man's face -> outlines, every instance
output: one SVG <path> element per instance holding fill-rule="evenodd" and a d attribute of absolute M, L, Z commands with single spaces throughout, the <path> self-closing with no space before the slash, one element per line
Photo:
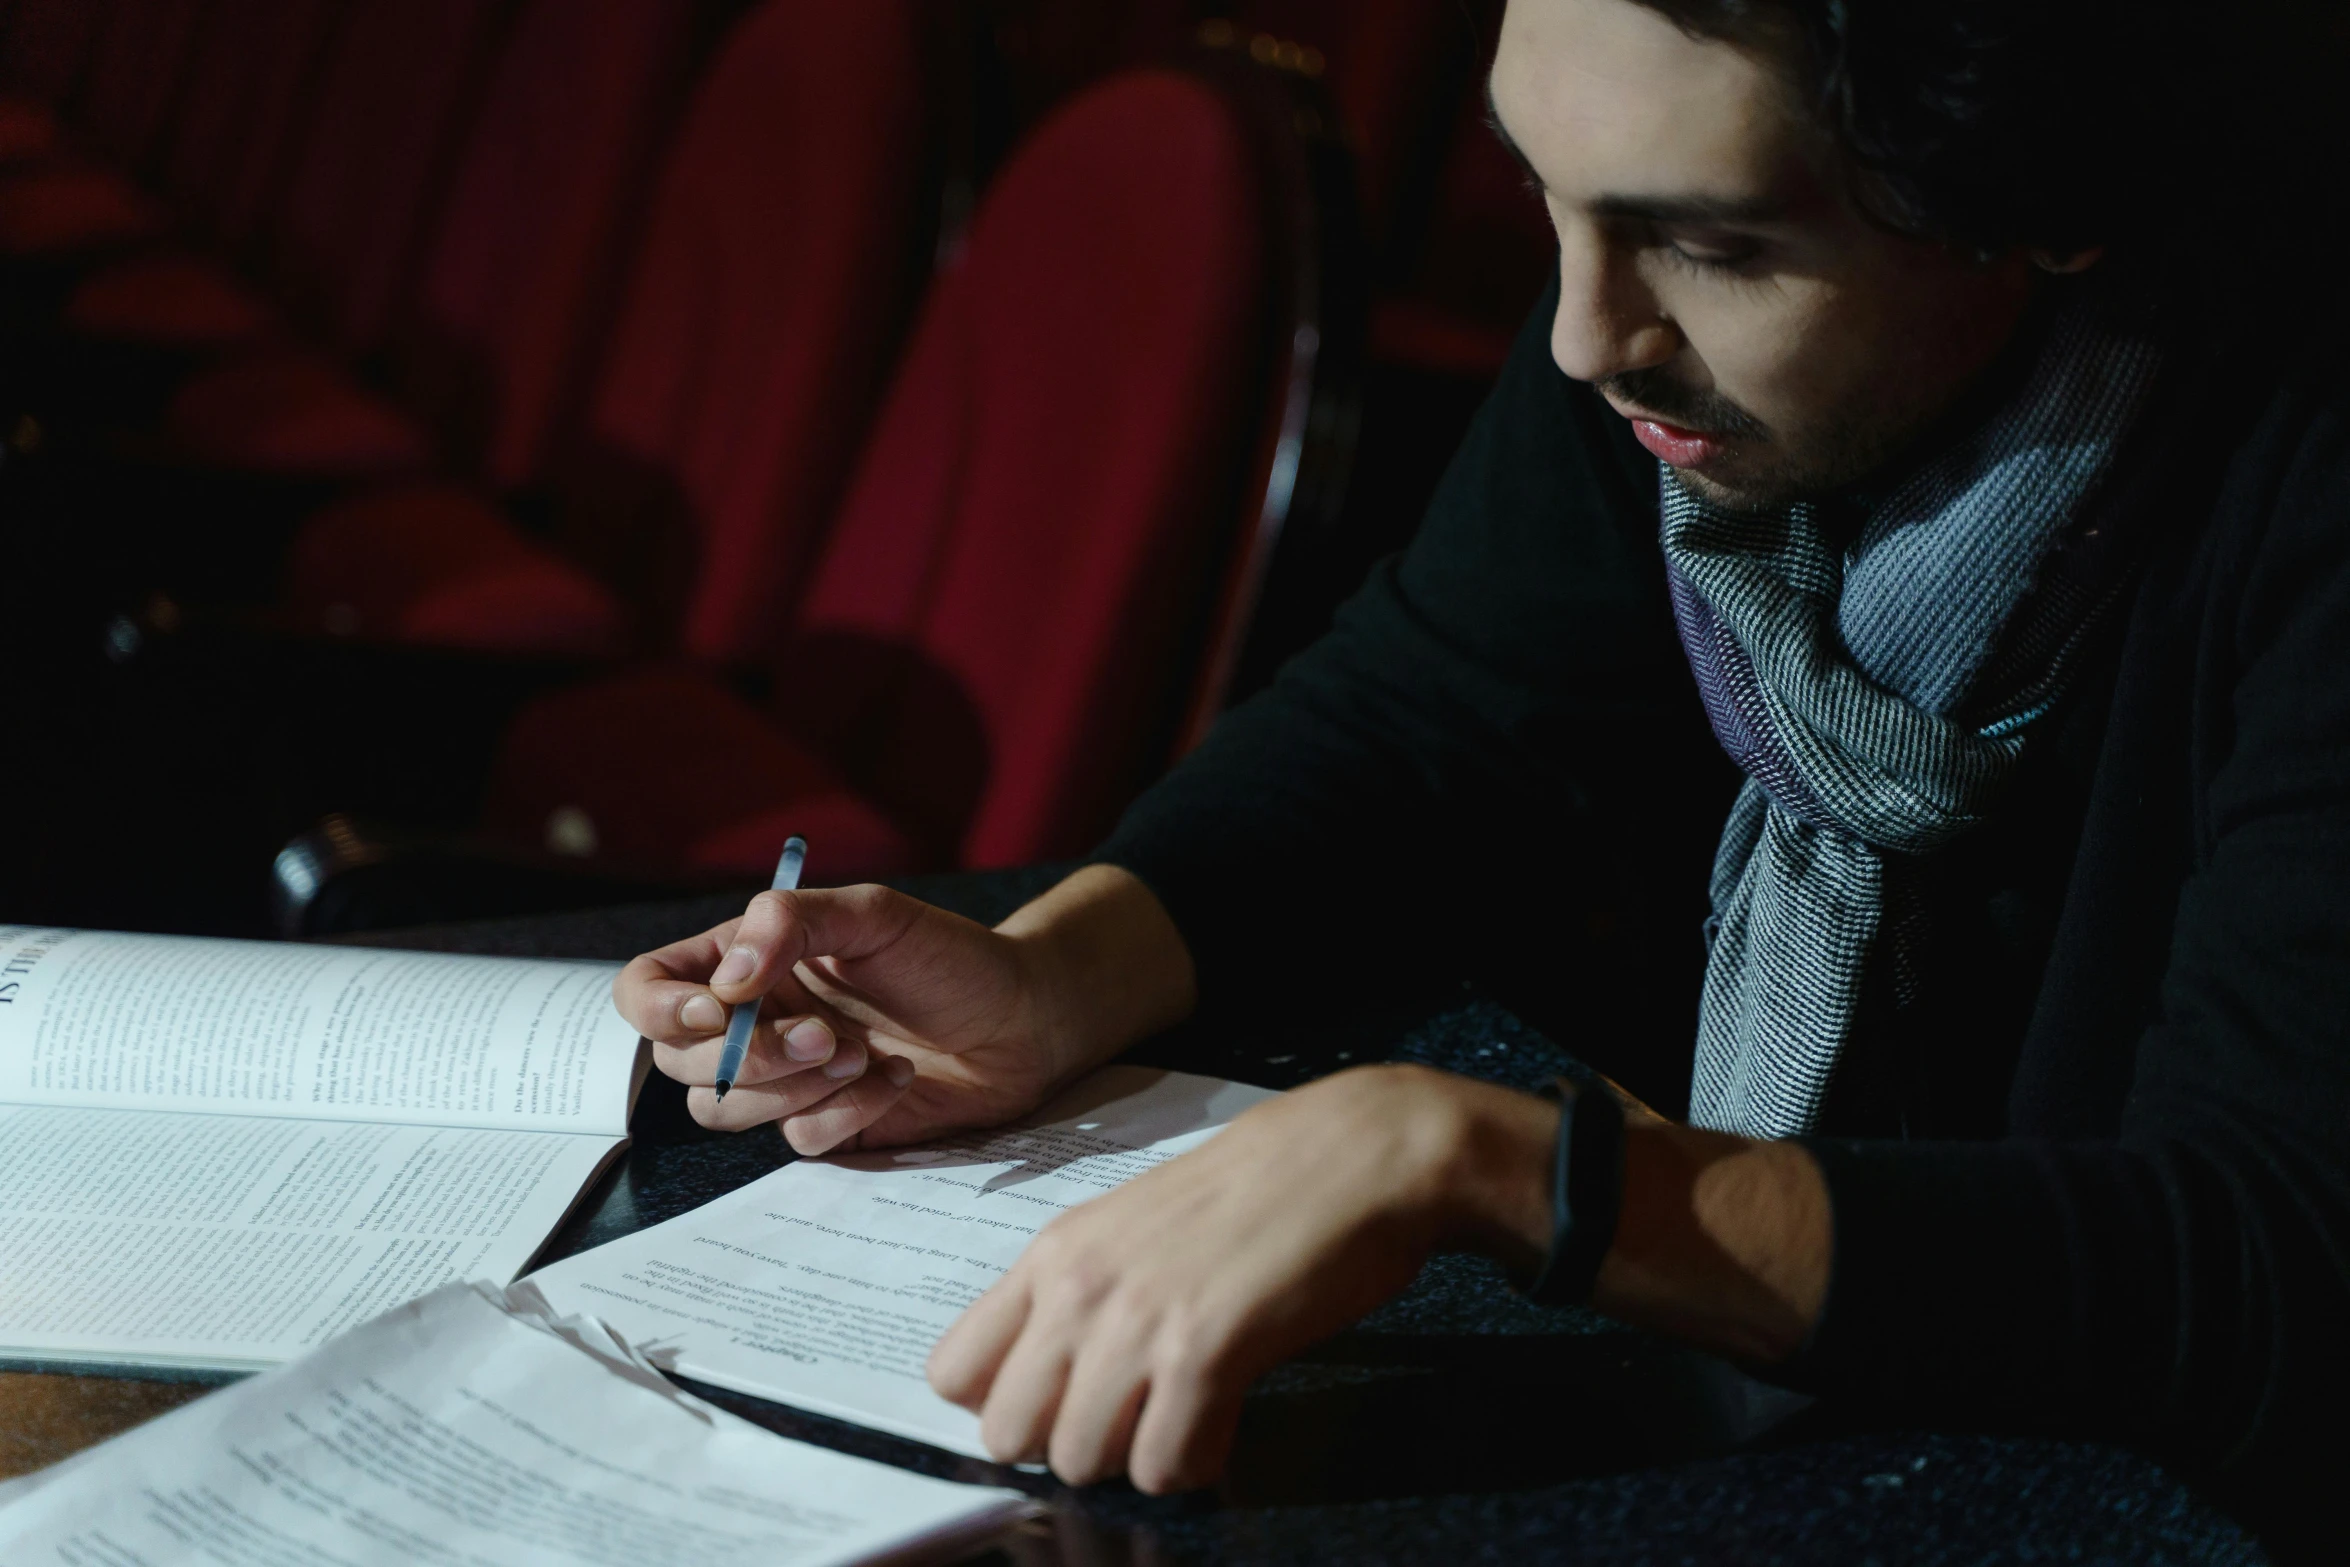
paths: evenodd
<path fill-rule="evenodd" d="M 1562 290 L 1552 335 L 1553 357 L 1568 376 L 1595 383 L 1644 444 L 1701 495 L 1735 509 L 1769 508 L 1857 480 L 1892 459 L 1950 405 L 2011 337 L 2031 294 L 2031 267 L 2019 256 L 1983 265 L 1873 226 L 1851 203 L 1828 136 L 1804 115 L 1788 69 L 1768 53 L 1689 35 L 1661 15 L 1629 0 L 1509 0 L 1491 85 L 1498 119 L 1540 183 L 1560 243 Z"/>

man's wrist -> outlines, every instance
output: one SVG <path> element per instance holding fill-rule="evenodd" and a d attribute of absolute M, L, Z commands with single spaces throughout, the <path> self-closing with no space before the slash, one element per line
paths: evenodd
<path fill-rule="evenodd" d="M 1009 941 L 1020 967 L 1036 1044 L 1055 1061 L 1055 1077 L 1072 1077 L 1110 1058 L 1137 1041 L 1183 1020 L 1195 1005 L 1196 984 L 1189 951 L 1171 918 L 1147 885 L 1121 867 L 1100 864 L 1083 867 L 995 927 Z"/>
<path fill-rule="evenodd" d="M 1449 1117 L 1446 1148 L 1431 1196 L 1440 1214 L 1442 1249 L 1477 1252 L 1494 1258 L 1515 1274 L 1528 1277 L 1540 1268 L 1549 1247 L 1552 1225 L 1550 1191 L 1560 1106 L 1541 1097 L 1468 1078 L 1430 1073 L 1440 1083 Z"/>
<path fill-rule="evenodd" d="M 1781 1362 L 1800 1348 L 1824 1302 L 1832 1254 L 1832 1225 L 1825 1185 L 1810 1154 L 1796 1144 L 1756 1142 L 1666 1121 L 1634 1104 L 1624 1127 L 1624 1195 L 1613 1244 L 1601 1266 L 1592 1304 L 1609 1315 L 1756 1363 Z M 1561 1106 L 1531 1094 L 1424 1069 L 1384 1068 L 1414 1078 L 1403 1100 L 1435 1118 L 1423 1192 L 1442 1248 L 1488 1254 L 1521 1277 L 1532 1277 L 1546 1261 L 1555 1230 L 1551 1188 Z"/>

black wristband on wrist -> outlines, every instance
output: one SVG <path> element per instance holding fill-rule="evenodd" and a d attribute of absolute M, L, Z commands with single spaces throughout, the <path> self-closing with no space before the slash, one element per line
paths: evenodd
<path fill-rule="evenodd" d="M 1553 1237 L 1544 1267 L 1525 1293 L 1537 1303 L 1554 1307 L 1587 1303 L 1615 1234 L 1622 1203 L 1624 1177 L 1624 1116 L 1621 1102 L 1605 1085 L 1560 1079 L 1544 1092 L 1562 1103 L 1552 1176 Z"/>

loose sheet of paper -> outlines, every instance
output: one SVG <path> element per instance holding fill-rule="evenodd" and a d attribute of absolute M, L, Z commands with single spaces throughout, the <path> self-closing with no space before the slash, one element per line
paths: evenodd
<path fill-rule="evenodd" d="M 542 1270 L 528 1279 L 557 1310 L 599 1317 L 687 1376 L 984 1458 L 976 1416 L 935 1396 L 923 1378 L 926 1354 L 947 1325 L 1011 1265 L 1032 1235 L 1057 1214 L 1199 1144 L 1270 1091 L 1217 1079 L 1115 1066 L 1084 1080 L 1025 1125 L 919 1149 L 798 1162 L 687 1214 Z"/>
<path fill-rule="evenodd" d="M 257 1567 L 370 1567 L 420 1563 L 476 1567 L 830 1567 L 929 1542 L 983 1538 L 1025 1508 L 1016 1493 L 950 1484 L 782 1438 L 680 1393 L 593 1322 L 552 1322 L 517 1314 L 485 1288 L 457 1285 L 380 1317 L 296 1363 L 213 1394 L 41 1473 L 0 1486 L 0 1560 L 63 1567 L 236 1563 Z"/>
<path fill-rule="evenodd" d="M 276 1364 L 395 1305 L 456 1280 L 487 1277 L 503 1284 L 525 1265 L 619 1142 L 611 1137 L 232 1116 L 0 1106 L 0 1344 L 29 1357 L 241 1368 Z"/>
<path fill-rule="evenodd" d="M 638 1037 L 609 1001 L 614 966 L 386 950 L 0 926 L 0 1101 L 61 1106 L 198 1111 L 625 1135 Z"/>

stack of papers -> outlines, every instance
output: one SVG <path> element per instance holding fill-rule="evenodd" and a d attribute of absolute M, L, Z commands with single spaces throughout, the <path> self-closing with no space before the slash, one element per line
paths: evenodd
<path fill-rule="evenodd" d="M 592 1321 L 550 1319 L 487 1285 L 453 1285 L 374 1320 L 298 1361 L 203 1398 L 47 1470 L 0 1486 L 0 1560 L 77 1567 L 233 1562 L 261 1567 L 347 1567 L 423 1563 L 468 1567 L 826 1567 L 887 1557 L 948 1556 L 1001 1530 L 1031 1506 L 1015 1492 L 943 1482 L 779 1437 L 679 1391 L 623 1342 Z"/>

